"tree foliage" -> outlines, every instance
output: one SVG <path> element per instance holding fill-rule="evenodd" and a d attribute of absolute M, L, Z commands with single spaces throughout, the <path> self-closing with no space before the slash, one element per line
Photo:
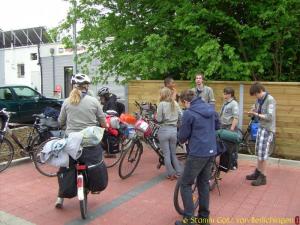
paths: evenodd
<path fill-rule="evenodd" d="M 60 31 L 68 30 L 76 19 L 83 25 L 78 35 L 78 42 L 86 46 L 88 52 L 81 57 L 81 63 L 86 64 L 97 58 L 102 62 L 98 67 L 99 81 L 104 81 L 110 74 L 124 77 L 126 81 L 138 77 L 142 79 L 161 79 L 169 75 L 177 79 L 192 79 L 197 71 L 203 71 L 208 79 L 217 80 L 258 80 L 281 81 L 300 81 L 300 11 L 299 0 L 211 0 L 207 1 L 199 0 L 137 0 L 133 1 L 125 0 L 78 0 L 76 9 L 71 9 L 65 21 L 60 27 Z M 68 0 L 72 2 L 77 0 Z"/>

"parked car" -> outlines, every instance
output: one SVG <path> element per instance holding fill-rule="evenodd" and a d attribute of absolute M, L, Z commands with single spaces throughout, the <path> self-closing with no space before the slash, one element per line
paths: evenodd
<path fill-rule="evenodd" d="M 53 108 L 60 109 L 60 108 L 64 100 L 58 99 L 48 98 L 42 95 L 38 92 L 30 87 L 21 85 L 8 85 L 4 86 L 0 86 L 0 109 L 5 108 L 8 110 L 6 111 L 17 112 L 11 118 L 10 122 L 17 123 L 29 123 L 34 121 L 32 115 L 42 113 L 44 109 L 48 106 Z"/>

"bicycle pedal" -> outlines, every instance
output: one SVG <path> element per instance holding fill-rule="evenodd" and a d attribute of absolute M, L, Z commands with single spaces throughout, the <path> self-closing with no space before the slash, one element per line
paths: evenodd
<path fill-rule="evenodd" d="M 21 156 L 24 157 L 28 156 L 28 153 L 25 151 L 21 150 L 20 153 Z"/>

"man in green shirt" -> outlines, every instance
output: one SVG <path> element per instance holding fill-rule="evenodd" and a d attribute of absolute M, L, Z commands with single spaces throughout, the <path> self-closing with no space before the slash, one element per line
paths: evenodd
<path fill-rule="evenodd" d="M 211 104 L 215 104 L 215 100 L 214 95 L 212 88 L 207 86 L 203 84 L 204 76 L 202 73 L 197 73 L 195 79 L 196 87 L 192 89 L 196 94 L 197 97 L 201 97 L 204 102 Z"/>

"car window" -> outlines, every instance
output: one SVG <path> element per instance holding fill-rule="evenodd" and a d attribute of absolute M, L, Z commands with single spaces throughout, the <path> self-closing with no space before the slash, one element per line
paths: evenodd
<path fill-rule="evenodd" d="M 0 88 L 0 100 L 12 100 L 13 98 L 12 92 L 11 92 L 9 88 Z"/>
<path fill-rule="evenodd" d="M 18 97 L 21 99 L 33 99 L 40 96 L 37 92 L 32 89 L 31 89 L 27 87 L 14 87 L 13 89 Z"/>

